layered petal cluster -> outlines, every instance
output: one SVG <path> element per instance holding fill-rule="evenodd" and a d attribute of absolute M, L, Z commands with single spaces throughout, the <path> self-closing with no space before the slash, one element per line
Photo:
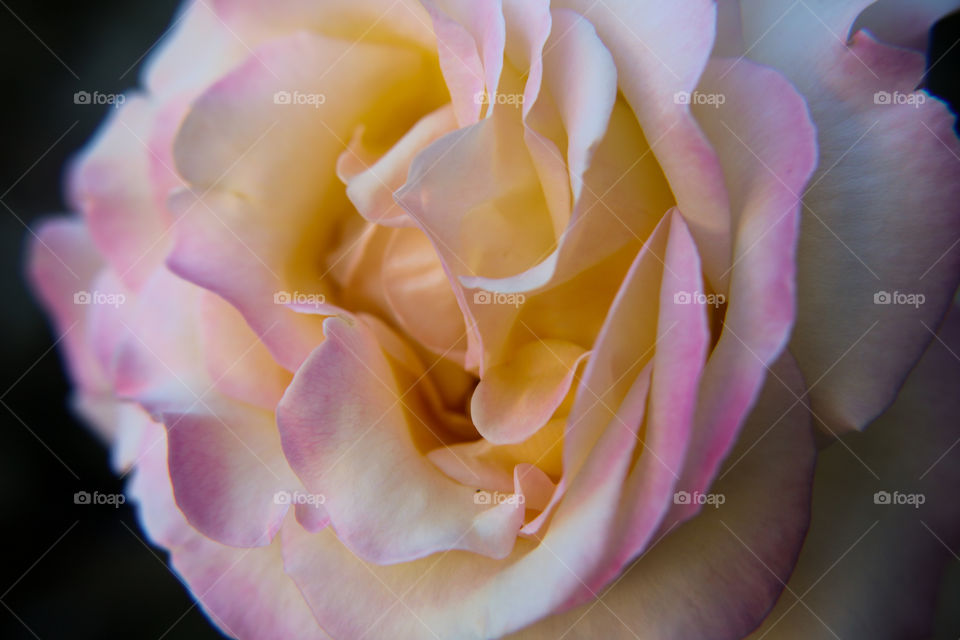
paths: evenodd
<path fill-rule="evenodd" d="M 142 90 L 132 93 L 71 167 L 68 196 L 75 214 L 40 227 L 28 269 L 61 334 L 78 409 L 111 444 L 117 470 L 133 469 L 130 491 L 151 541 L 162 547 L 207 614 L 225 633 L 238 638 L 369 638 L 630 637 L 735 639 L 754 633 L 814 638 L 832 625 L 877 638 L 891 627 L 862 629 L 841 610 L 808 618 L 779 595 L 818 582 L 818 568 L 835 560 L 831 523 L 852 536 L 859 526 L 857 483 L 843 479 L 851 446 L 892 475 L 901 471 L 884 443 L 924 440 L 915 453 L 925 457 L 952 437 L 947 410 L 912 417 L 931 377 L 946 385 L 960 374 L 939 349 L 957 336 L 934 336 L 959 283 L 960 149 L 947 106 L 920 90 L 923 57 L 909 48 L 945 7 L 914 12 L 897 2 L 838 1 L 416 0 L 220 0 L 188 4 L 146 69 Z M 897 571 L 935 576 L 944 558 L 935 541 L 911 530 L 917 555 L 898 558 Z M 815 432 L 827 439 L 862 428 L 884 414 L 859 440 L 831 445 L 816 466 Z M 930 617 L 919 600 L 896 621 L 903 629 L 920 630 Z M 960 536 L 960 512 L 936 506 L 938 532 Z M 876 303 L 886 291 L 921 295 L 923 306 Z M 913 16 L 915 33 L 891 36 L 890 15 Z M 880 578 L 867 606 L 884 606 L 890 585 Z M 925 432 L 909 435 L 902 423 L 922 420 Z M 928 352 L 889 411 L 910 370 Z"/>

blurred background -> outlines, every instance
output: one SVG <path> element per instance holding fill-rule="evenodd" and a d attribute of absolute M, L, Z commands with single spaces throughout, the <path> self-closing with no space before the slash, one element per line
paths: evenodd
<path fill-rule="evenodd" d="M 0 371 L 0 509 L 3 525 L 0 571 L 0 638 L 79 639 L 127 638 L 166 639 L 221 638 L 167 566 L 165 553 L 146 544 L 131 505 L 75 505 L 76 491 L 121 494 L 124 484 L 111 473 L 106 448 L 66 410 L 68 389 L 49 324 L 22 280 L 26 240 L 39 217 L 64 211 L 61 170 L 73 152 L 84 146 L 111 106 L 74 103 L 76 91 L 118 93 L 136 86 L 143 60 L 170 25 L 179 2 L 174 0 L 133 3 L 115 0 L 82 3 L 0 0 L 0 52 L 2 67 L 4 145 L 0 160 L 0 289 L 3 359 Z M 934 30 L 928 60 L 938 61 L 928 80 L 929 90 L 958 106 L 960 95 L 960 14 L 943 20 Z M 944 594 L 936 638 L 956 639 L 960 630 L 960 603 Z M 955 585 L 944 593 L 959 593 Z"/>

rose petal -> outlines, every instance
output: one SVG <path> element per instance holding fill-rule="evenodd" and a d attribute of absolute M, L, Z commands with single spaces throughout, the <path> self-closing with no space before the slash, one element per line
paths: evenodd
<path fill-rule="evenodd" d="M 529 343 L 518 351 L 513 359 L 487 370 L 477 387 L 471 401 L 471 415 L 477 429 L 486 441 L 496 444 L 509 444 L 526 440 L 549 420 L 568 394 L 579 364 L 585 359 L 587 353 L 577 345 L 563 341 L 549 340 L 538 340 Z"/>
<path fill-rule="evenodd" d="M 269 40 L 306 30 L 351 42 L 355 41 L 378 42 L 409 47 L 415 46 L 431 52 L 435 51 L 435 40 L 431 29 L 429 16 L 418 0 L 331 0 L 321 3 L 305 0 L 214 0 L 209 3 L 225 26 L 233 32 L 235 39 L 252 47 Z"/>
<path fill-rule="evenodd" d="M 369 156 L 370 152 L 363 149 L 362 140 L 354 139 L 348 149 L 338 158 L 337 169 L 338 176 L 347 186 L 347 195 L 362 217 L 372 222 L 388 226 L 414 226 L 406 212 L 393 200 L 393 193 L 404 184 L 413 158 L 425 147 L 456 127 L 453 111 L 448 104 L 425 116 L 412 127 L 399 141 L 380 157 L 370 162 L 364 161 L 363 156 Z"/>
<path fill-rule="evenodd" d="M 725 291 L 726 283 L 722 275 L 731 261 L 731 238 L 730 217 L 720 164 L 681 96 L 694 90 L 712 49 L 716 22 L 715 2 L 706 0 L 663 4 L 617 0 L 564 0 L 555 4 L 578 11 L 594 25 L 600 38 L 609 50 L 619 70 L 630 70 L 619 78 L 621 91 L 635 113 L 643 131 L 652 137 L 651 145 L 701 252 L 708 281 L 719 291 Z"/>
<path fill-rule="evenodd" d="M 224 544 L 241 547 L 263 546 L 268 544 L 279 528 L 290 503 L 276 498 L 278 493 L 293 491 L 300 487 L 283 457 L 273 414 L 220 397 L 213 396 L 202 401 L 189 412 L 165 412 L 161 417 L 167 429 L 170 476 L 178 505 L 191 525 L 205 535 Z"/>
<path fill-rule="evenodd" d="M 955 306 L 938 334 L 908 378 L 895 403 L 862 434 L 855 434 L 821 452 L 815 478 L 811 529 L 787 590 L 759 630 L 749 638 L 808 638 L 832 633 L 842 638 L 930 638 L 933 614 L 944 568 L 955 556 L 960 533 L 960 504 L 956 499 L 956 488 L 960 482 L 960 450 L 957 446 L 958 385 L 960 381 L 960 313 Z M 875 495 L 879 491 L 889 494 L 892 504 L 878 504 Z M 913 498 L 922 495 L 922 504 L 892 503 Z"/>
<path fill-rule="evenodd" d="M 74 163 L 70 178 L 71 201 L 82 213 L 98 249 L 127 286 L 137 290 L 161 262 L 169 247 L 169 239 L 164 235 L 170 220 L 166 212 L 156 207 L 151 180 L 151 149 L 148 143 L 153 133 L 158 107 L 141 96 L 131 95 L 121 106 L 117 107 L 83 155 Z"/>
<path fill-rule="evenodd" d="M 195 191 L 182 194 L 170 204 L 182 218 L 176 222 L 176 244 L 167 262 L 178 275 L 214 291 L 236 306 L 282 365 L 293 371 L 321 339 L 317 319 L 302 317 L 281 305 L 270 304 L 275 294 L 297 292 L 330 296 L 314 257 L 333 240 L 338 220 L 351 209 L 333 172 L 344 140 L 354 131 L 365 111 L 370 121 L 400 127 L 415 116 L 411 112 L 426 88 L 436 81 L 413 51 L 385 45 L 346 42 L 302 33 L 264 44 L 246 63 L 212 86 L 196 101 L 179 132 L 174 150 L 178 168 Z M 315 97 L 315 104 L 292 104 L 295 92 Z M 277 102 L 276 93 L 286 91 L 292 103 Z M 377 117 L 381 110 L 391 110 L 392 118 Z M 274 76 L 270 69 L 282 69 L 283 76 Z"/>
<path fill-rule="evenodd" d="M 481 114 L 483 94 L 493 95 L 496 91 L 503 65 L 503 54 L 506 36 L 504 19 L 500 0 L 420 0 L 432 18 L 441 65 L 458 123 L 462 127 L 476 123 Z M 491 102 L 490 113 L 494 106 Z"/>
<path fill-rule="evenodd" d="M 730 194 L 735 232 L 735 258 L 731 270 L 729 294 L 720 337 L 704 369 L 688 459 L 678 487 L 689 492 L 705 491 L 731 446 L 761 388 L 768 368 L 784 349 L 794 317 L 794 276 L 800 194 L 816 163 L 814 132 L 804 101 L 780 74 L 744 60 L 734 62 L 717 60 L 708 65 L 698 91 L 726 97 L 721 106 L 701 105 L 694 111 L 723 164 Z M 678 505 L 667 524 L 692 513 L 690 506 Z"/>
<path fill-rule="evenodd" d="M 152 541 L 170 550 L 172 565 L 190 588 L 202 608 L 217 626 L 234 637 L 276 639 L 286 638 L 323 639 L 328 637 L 317 624 L 292 580 L 284 574 L 282 560 L 279 555 L 279 539 L 269 546 L 241 549 L 224 546 L 201 535 L 189 525 L 175 503 L 167 466 L 166 439 L 161 425 L 151 423 L 152 432 L 149 437 L 155 444 L 144 450 L 127 490 L 137 504 L 142 526 Z"/>
<path fill-rule="evenodd" d="M 599 595 L 602 604 L 594 602 L 538 623 L 513 638 L 555 638 L 566 632 L 571 637 L 597 638 L 646 636 L 671 640 L 694 638 L 737 640 L 756 627 L 776 599 L 791 571 L 807 529 L 812 474 L 815 455 L 808 410 L 793 400 L 803 389 L 803 381 L 790 356 L 784 356 L 764 389 L 728 467 L 729 473 L 710 490 L 712 496 L 723 496 L 723 505 L 706 504 L 697 517 L 669 530 L 669 535 L 663 535 L 608 589 Z"/>
<path fill-rule="evenodd" d="M 462 362 L 466 346 L 466 325 L 450 281 L 428 237 L 418 229 L 398 229 L 391 236 L 384 256 L 379 278 L 391 311 L 397 322 L 409 335 L 433 352 Z"/>
<path fill-rule="evenodd" d="M 276 412 L 286 457 L 309 491 L 326 496 L 325 507 L 340 540 L 359 556 L 379 564 L 406 562 L 441 550 L 464 549 L 499 559 L 509 554 L 523 519 L 523 506 L 506 503 L 489 508 L 474 501 L 474 490 L 452 481 L 429 463 L 416 449 L 407 424 L 414 411 L 394 383 L 391 368 L 374 335 L 362 324 L 331 318 L 325 321 L 326 340 L 307 360 L 295 376 Z"/>
<path fill-rule="evenodd" d="M 769 21 L 784 16 L 783 2 L 759 3 L 743 1 L 744 37 L 749 43 L 760 28 L 770 30 L 749 53 L 752 58 L 782 70 L 806 97 L 821 141 L 821 167 L 804 197 L 805 211 L 798 255 L 799 311 L 791 347 L 811 385 L 812 406 L 822 424 L 834 434 L 863 427 L 892 401 L 901 383 L 931 338 L 921 322 L 934 327 L 945 311 L 960 279 L 960 253 L 953 244 L 960 232 L 960 218 L 956 214 L 960 185 L 955 178 L 960 162 L 960 145 L 953 131 L 954 119 L 942 102 L 914 91 L 923 73 L 923 58 L 915 53 L 881 45 L 864 32 L 856 33 L 848 46 L 845 37 L 865 1 L 817 5 L 816 11 L 796 6 L 771 30 Z M 875 304 L 874 295 L 883 293 L 923 295 L 923 305 Z M 904 212 L 923 211 L 923 225 Z"/>
<path fill-rule="evenodd" d="M 237 310 L 224 300 L 213 294 L 205 292 L 200 296 L 200 327 L 202 346 L 207 372 L 215 388 L 231 398 L 271 411 L 275 408 L 292 377 L 290 373 L 278 365 L 255 333 L 251 330 Z"/>
<path fill-rule="evenodd" d="M 69 218 L 48 219 L 37 227 L 30 250 L 27 271 L 34 290 L 51 315 L 55 330 L 62 339 L 65 364 L 75 385 L 82 391 L 96 392 L 105 390 L 108 380 L 87 340 L 88 314 L 93 307 L 81 303 L 85 298 L 75 298 L 75 294 L 92 293 L 90 289 L 102 267 L 102 259 L 95 247 L 86 226 L 80 220 Z"/>

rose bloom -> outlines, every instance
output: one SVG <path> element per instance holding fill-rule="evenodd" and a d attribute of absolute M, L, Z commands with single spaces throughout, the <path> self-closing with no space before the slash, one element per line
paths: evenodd
<path fill-rule="evenodd" d="M 923 78 L 926 33 L 951 2 L 741 0 L 665 2 L 618 0 L 221 0 L 187 5 L 147 65 L 141 90 L 130 92 L 70 169 L 68 195 L 75 216 L 45 222 L 32 248 L 29 275 L 60 333 L 79 411 L 108 442 L 151 542 L 168 550 L 172 564 L 216 626 L 237 638 L 745 638 L 917 638 L 929 633 L 943 565 L 960 538 L 958 411 L 960 332 L 949 310 L 960 272 L 960 149 L 947 106 L 916 88 Z"/>

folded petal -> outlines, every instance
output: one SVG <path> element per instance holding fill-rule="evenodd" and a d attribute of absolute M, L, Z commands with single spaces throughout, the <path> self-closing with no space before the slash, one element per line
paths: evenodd
<path fill-rule="evenodd" d="M 177 212 L 175 245 L 167 261 L 177 274 L 215 292 L 236 306 L 282 365 L 293 371 L 319 341 L 318 319 L 301 317 L 283 305 L 270 303 L 274 295 L 295 292 L 330 298 L 332 293 L 314 256 L 333 250 L 340 222 L 353 212 L 334 170 L 345 139 L 364 122 L 374 139 L 395 137 L 420 116 L 422 93 L 438 83 L 438 73 L 410 49 L 370 43 L 354 43 L 303 33 L 265 43 L 242 65 L 205 91 L 194 103 L 173 146 L 177 167 L 191 186 L 170 204 Z"/>
<path fill-rule="evenodd" d="M 599 600 L 548 618 L 512 638 L 554 638 L 566 632 L 570 637 L 613 638 L 653 637 L 674 640 L 693 638 L 737 640 L 755 628 L 777 598 L 791 572 L 807 528 L 815 451 L 808 410 L 794 399 L 803 391 L 803 382 L 793 361 L 787 356 L 773 368 L 777 376 L 769 379 L 722 479 L 705 494 L 678 494 L 675 499 L 705 502 L 698 516 L 665 532 L 606 591 L 598 593 Z"/>
<path fill-rule="evenodd" d="M 579 365 L 587 354 L 580 346 L 563 341 L 549 340 L 535 340 L 520 349 L 511 360 L 487 370 L 477 387 L 471 401 L 471 416 L 478 430 L 485 440 L 495 444 L 515 443 L 529 438 L 535 431 L 544 426 L 567 396 Z"/>
<path fill-rule="evenodd" d="M 708 65 L 697 91 L 726 98 L 721 105 L 702 104 L 693 110 L 721 160 L 730 195 L 735 245 L 728 298 L 716 297 L 712 307 L 715 322 L 722 322 L 719 339 L 711 352 L 701 381 L 690 451 L 678 487 L 689 492 L 705 491 L 732 445 L 761 388 L 768 369 L 786 346 L 795 315 L 795 261 L 800 211 L 799 197 L 816 163 L 815 134 L 804 101 L 780 74 L 747 61 L 715 60 Z M 689 505 L 677 505 L 671 517 L 683 518 L 693 512 Z"/>
<path fill-rule="evenodd" d="M 362 559 L 380 564 L 407 562 L 437 551 L 464 549 L 499 559 L 509 554 L 523 519 L 523 506 L 517 502 L 492 506 L 476 502 L 474 489 L 455 482 L 439 471 L 418 451 L 411 436 L 410 420 L 420 420 L 429 429 L 424 417 L 416 416 L 415 398 L 405 399 L 376 337 L 364 324 L 332 318 L 325 321 L 326 339 L 297 372 L 277 411 L 284 452 L 308 491 L 326 496 L 324 505 L 340 540 Z"/>
<path fill-rule="evenodd" d="M 727 288 L 723 275 L 731 260 L 731 239 L 730 218 L 720 163 L 690 112 L 687 98 L 694 90 L 712 49 L 716 23 L 716 3 L 707 1 L 662 4 L 621 0 L 598 2 L 591 0 L 564 0 L 556 4 L 577 11 L 594 25 L 599 36 L 612 55 L 618 70 L 630 70 L 619 77 L 620 90 L 634 111 L 643 131 L 653 138 L 651 145 L 700 249 L 708 281 L 719 292 Z"/>

